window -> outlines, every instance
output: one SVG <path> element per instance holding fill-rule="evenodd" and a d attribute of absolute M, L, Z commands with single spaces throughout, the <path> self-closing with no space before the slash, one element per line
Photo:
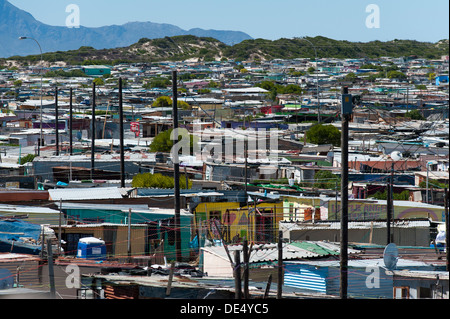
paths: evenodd
<path fill-rule="evenodd" d="M 409 291 L 409 287 L 394 287 L 394 299 L 409 299 L 410 297 Z"/>
<path fill-rule="evenodd" d="M 432 297 L 431 295 L 431 291 L 430 287 L 419 287 L 418 295 L 420 299 L 427 299 Z"/>

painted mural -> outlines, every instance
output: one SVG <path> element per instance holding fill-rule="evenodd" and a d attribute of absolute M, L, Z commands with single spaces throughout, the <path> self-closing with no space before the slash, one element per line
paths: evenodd
<path fill-rule="evenodd" d="M 399 200 L 394 203 L 394 219 L 421 219 L 428 218 L 434 221 L 444 221 L 445 212 L 443 207 L 432 205 L 423 205 L 413 206 L 406 204 L 402 205 Z M 348 205 L 348 212 L 349 220 L 382 220 L 386 219 L 387 213 L 387 206 L 385 202 L 375 201 L 361 201 L 349 200 Z M 336 201 L 328 201 L 328 220 L 336 220 L 340 218 L 340 201 L 337 202 L 338 208 L 336 213 Z"/>

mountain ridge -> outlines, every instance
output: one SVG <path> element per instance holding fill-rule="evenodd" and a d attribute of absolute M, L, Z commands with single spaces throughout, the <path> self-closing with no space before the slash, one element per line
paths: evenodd
<path fill-rule="evenodd" d="M 154 39 L 169 36 L 186 35 L 190 34 L 203 37 L 213 37 L 226 44 L 234 44 L 253 37 L 241 31 L 235 31 L 194 28 L 189 30 L 184 30 L 177 26 L 166 23 L 140 22 L 135 21 L 119 25 L 102 26 L 93 28 L 89 27 L 70 28 L 62 26 L 52 26 L 38 21 L 29 13 L 16 7 L 5 0 L 0 0 L 0 57 L 8 57 L 16 55 L 27 55 L 39 53 L 36 43 L 30 43 L 33 41 L 20 41 L 18 37 L 25 36 L 34 38 L 39 41 L 43 52 L 49 52 L 74 50 L 84 46 L 91 46 L 97 49 L 107 49 L 127 46 L 137 42 L 142 38 Z"/>

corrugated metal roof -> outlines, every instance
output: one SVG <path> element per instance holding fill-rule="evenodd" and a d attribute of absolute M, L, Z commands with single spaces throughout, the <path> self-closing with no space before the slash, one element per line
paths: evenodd
<path fill-rule="evenodd" d="M 118 199 L 123 198 L 119 188 L 115 187 L 93 187 L 91 188 L 78 188 L 56 189 L 49 189 L 49 196 L 50 200 L 57 201 L 61 200 L 65 201 L 70 200 L 101 199 Z"/>
<path fill-rule="evenodd" d="M 341 247 L 336 244 L 324 242 L 308 241 L 303 241 L 299 242 L 291 242 L 290 244 L 297 247 L 311 251 L 322 256 L 339 255 L 340 253 L 340 248 Z M 351 254 L 355 254 L 360 252 L 359 250 L 353 249 L 348 249 L 348 253 Z"/>
<path fill-rule="evenodd" d="M 446 271 L 436 271 L 416 270 L 402 270 L 398 271 L 393 271 L 394 275 L 396 276 L 411 277 L 420 278 L 431 279 L 435 279 L 438 277 L 440 278 L 438 279 L 449 280 L 449 273 Z"/>
<path fill-rule="evenodd" d="M 120 211 L 132 209 L 133 210 L 144 210 L 148 209 L 148 205 L 146 204 L 140 204 L 136 205 L 132 204 L 123 205 L 119 204 L 99 204 L 83 203 L 63 202 L 61 206 L 62 206 L 62 209 L 78 209 L 109 210 L 115 210 Z"/>
<path fill-rule="evenodd" d="M 278 260 L 278 243 L 272 243 L 268 244 L 253 244 L 249 260 L 250 263 L 254 263 L 276 261 Z M 283 243 L 283 249 L 282 253 L 284 261 L 285 260 L 306 259 L 319 257 L 327 256 L 325 247 L 322 251 L 315 251 L 302 248 L 300 245 L 296 245 L 289 243 Z M 227 260 L 229 259 L 223 246 L 212 246 L 202 248 L 203 251 L 213 254 Z M 240 251 L 241 256 L 240 257 L 241 261 L 243 261 L 242 245 L 233 245 L 228 247 L 231 257 L 234 258 L 234 251 Z M 331 250 L 327 251 L 331 254 Z"/>
<path fill-rule="evenodd" d="M 7 205 L 0 205 L 0 213 L 5 216 L 9 214 L 13 215 L 26 214 L 59 214 L 59 211 L 46 207 L 33 206 L 15 205 L 11 205 L 5 204 Z"/>
<path fill-rule="evenodd" d="M 306 223 L 282 222 L 281 221 L 280 226 L 287 230 L 307 230 L 332 229 L 340 229 L 340 222 L 328 222 Z M 348 229 L 359 229 L 382 228 L 386 227 L 386 221 L 349 221 L 348 224 Z M 405 228 L 430 227 L 430 221 L 426 220 L 400 220 L 392 223 L 391 227 L 401 228 Z"/>
<path fill-rule="evenodd" d="M 397 260 L 396 269 L 403 269 L 430 270 L 431 270 L 435 267 L 427 263 L 420 261 L 399 258 Z M 348 260 L 348 267 L 353 268 L 382 267 L 386 269 L 383 258 L 378 258 L 376 259 L 354 259 Z M 318 261 L 312 260 L 314 261 L 290 261 L 290 263 L 310 265 L 314 266 L 323 267 L 327 267 L 340 268 L 340 260 L 334 260 Z"/>

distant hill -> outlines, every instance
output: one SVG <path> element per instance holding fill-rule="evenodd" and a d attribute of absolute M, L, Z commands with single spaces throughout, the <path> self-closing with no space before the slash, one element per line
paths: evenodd
<path fill-rule="evenodd" d="M 312 38 L 307 38 L 309 42 L 299 38 L 288 39 L 284 38 L 274 41 L 262 39 L 257 39 L 245 40 L 229 48 L 227 54 L 237 59 L 244 60 L 253 58 L 268 59 L 292 59 L 304 57 L 314 58 L 316 48 L 318 58 L 338 58 L 345 59 L 390 57 L 402 57 L 415 56 L 432 59 L 439 58 L 443 55 L 448 55 L 449 51 L 448 40 L 442 40 L 437 43 L 420 42 L 412 40 L 396 40 L 384 42 L 379 41 L 363 42 L 352 42 L 339 40 L 335 40 L 320 36 Z"/>
<path fill-rule="evenodd" d="M 43 59 L 50 62 L 63 61 L 71 65 L 86 64 L 115 64 L 125 62 L 137 62 L 182 61 L 192 59 L 203 61 L 211 61 L 223 59 L 233 59 L 238 61 L 251 60 L 262 60 L 308 58 L 315 58 L 314 46 L 319 58 L 377 58 L 385 56 L 394 57 L 403 57 L 414 56 L 431 59 L 439 59 L 443 55 L 449 55 L 448 40 L 443 40 L 437 43 L 429 43 L 406 40 L 397 40 L 386 42 L 375 41 L 366 43 L 357 43 L 345 41 L 339 41 L 322 37 L 307 38 L 308 42 L 302 39 L 281 39 L 273 41 L 261 39 L 245 40 L 240 43 L 230 46 L 216 39 L 209 37 L 199 37 L 191 35 L 185 35 L 155 39 L 144 38 L 129 46 L 119 48 L 98 50 L 92 47 L 85 46 L 75 50 L 53 52 L 44 54 Z M 39 54 L 25 57 L 17 56 L 9 58 L 18 61 L 37 62 L 40 58 Z"/>
<path fill-rule="evenodd" d="M 65 62 L 70 65 L 81 65 L 99 64 L 114 65 L 120 63 L 129 63 L 140 62 L 147 63 L 163 61 L 180 61 L 199 58 L 202 60 L 211 61 L 221 59 L 229 47 L 225 44 L 214 38 L 202 37 L 198 37 L 190 35 L 181 35 L 183 36 L 166 37 L 158 39 L 153 39 L 143 38 L 133 45 L 125 47 L 109 49 L 102 49 L 98 50 L 88 46 L 81 47 L 77 50 L 61 51 L 43 54 L 43 60 L 51 62 Z M 33 55 L 29 56 L 14 56 L 7 59 L 11 60 L 15 60 L 19 62 L 29 62 L 31 63 L 40 61 L 40 55 Z"/>
<path fill-rule="evenodd" d="M 0 57 L 8 57 L 16 55 L 27 55 L 39 53 L 39 49 L 34 41 L 19 41 L 20 36 L 32 37 L 38 40 L 44 52 L 75 50 L 83 46 L 89 46 L 99 49 L 129 46 L 142 38 L 152 39 L 191 34 L 200 37 L 212 37 L 224 43 L 231 45 L 251 38 L 248 34 L 238 31 L 206 30 L 197 28 L 189 30 L 184 30 L 174 25 L 148 22 L 132 22 L 121 25 L 116 25 L 93 28 L 82 27 L 78 28 L 69 28 L 61 26 L 51 26 L 40 22 L 27 12 L 19 9 L 5 0 L 0 0 Z"/>

